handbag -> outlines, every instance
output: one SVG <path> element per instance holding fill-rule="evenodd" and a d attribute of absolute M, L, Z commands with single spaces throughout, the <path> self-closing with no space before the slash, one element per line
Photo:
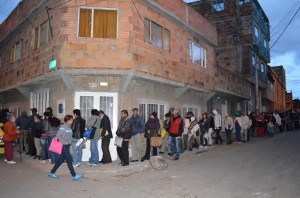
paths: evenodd
<path fill-rule="evenodd" d="M 122 137 L 116 136 L 114 145 L 118 147 L 122 147 L 123 139 Z"/>
<path fill-rule="evenodd" d="M 60 142 L 59 141 L 57 137 L 54 137 L 51 142 L 49 149 L 49 151 L 56 153 L 60 155 L 61 155 L 63 144 Z"/>
<path fill-rule="evenodd" d="M 87 129 L 86 129 L 83 135 L 83 137 L 85 137 L 89 139 L 94 139 L 94 136 L 97 128 L 95 127 L 91 127 Z"/>
<path fill-rule="evenodd" d="M 162 138 L 157 134 L 159 133 L 155 133 L 150 139 L 150 146 L 153 147 L 161 147 L 162 143 Z"/>

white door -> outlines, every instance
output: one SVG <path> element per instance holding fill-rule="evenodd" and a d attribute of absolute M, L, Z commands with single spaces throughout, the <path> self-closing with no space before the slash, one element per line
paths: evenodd
<path fill-rule="evenodd" d="M 110 119 L 112 130 L 113 136 L 116 137 L 115 133 L 117 129 L 118 117 L 118 94 L 116 93 L 104 92 L 76 92 L 74 102 L 75 100 L 75 108 L 80 110 L 83 118 L 86 120 L 90 117 L 91 113 L 91 110 L 94 109 L 103 110 L 105 113 Z M 110 151 L 112 159 L 113 160 L 117 160 L 117 155 L 116 148 L 114 145 L 114 139 L 115 138 L 111 139 L 110 147 Z M 87 161 L 90 157 L 90 145 L 88 140 L 86 149 L 84 149 L 83 154 L 83 161 Z M 100 159 L 102 158 L 101 143 L 101 139 L 98 144 L 99 154 Z"/>

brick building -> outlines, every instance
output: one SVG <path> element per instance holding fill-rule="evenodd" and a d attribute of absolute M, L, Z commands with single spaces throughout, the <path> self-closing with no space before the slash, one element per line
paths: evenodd
<path fill-rule="evenodd" d="M 255 78 L 255 71 L 257 67 L 258 77 L 259 94 L 258 106 L 260 111 L 268 111 L 269 106 L 272 101 L 272 95 L 266 93 L 268 86 L 268 82 L 267 65 L 270 61 L 269 45 L 270 37 L 269 20 L 257 0 L 213 0 L 201 0 L 189 4 L 193 7 L 203 16 L 216 25 L 218 34 L 218 46 L 216 47 L 217 63 L 217 67 L 224 68 L 232 73 L 243 77 L 243 81 L 248 81 L 249 85 L 247 91 L 240 100 L 244 98 L 243 103 L 234 102 L 237 106 L 242 104 L 242 108 L 246 109 L 249 111 L 255 111 L 256 103 Z"/>
<path fill-rule="evenodd" d="M 286 94 L 286 110 L 292 110 L 293 112 L 293 93 L 291 92 L 289 93 L 288 91 Z"/>
<path fill-rule="evenodd" d="M 227 72 L 215 68 L 216 63 L 215 48 L 218 44 L 216 27 L 181 0 L 112 0 L 106 1 L 84 0 L 74 0 L 66 2 L 62 0 L 22 0 L 0 27 L 0 57 L 1 67 L 0 76 L 2 80 L 0 84 L 0 100 L 2 108 L 10 108 L 17 113 L 21 111 L 36 107 L 41 115 L 48 106 L 53 107 L 55 115 L 61 118 L 66 114 L 70 114 L 74 108 L 80 108 L 83 118 L 88 118 L 92 108 L 104 110 L 111 120 L 114 133 L 118 123 L 120 109 L 126 109 L 130 110 L 134 107 L 139 107 L 141 113 L 146 120 L 149 114 L 156 111 L 161 119 L 171 106 L 181 108 L 183 112 L 192 111 L 198 116 L 207 110 L 207 103 L 215 94 L 217 72 Z M 227 91 L 238 95 L 244 84 L 236 84 L 225 87 Z M 233 83 L 238 81 L 238 77 L 226 73 L 223 80 L 231 79 Z M 116 152 L 111 156 L 116 160 Z"/>
<path fill-rule="evenodd" d="M 285 71 L 283 67 L 279 70 L 278 69 L 276 66 L 274 70 L 272 66 L 271 69 L 272 76 L 274 80 L 273 86 L 274 98 L 273 104 L 271 105 L 270 110 L 272 112 L 276 110 L 280 111 L 278 112 L 282 112 L 286 111 L 286 91 L 285 82 L 285 78 L 283 79 L 282 77 L 285 76 Z M 280 75 L 279 77 L 277 73 L 282 74 L 280 78 Z"/>

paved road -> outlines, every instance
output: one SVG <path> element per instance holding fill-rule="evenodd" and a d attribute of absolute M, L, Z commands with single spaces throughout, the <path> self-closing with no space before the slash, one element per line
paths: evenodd
<path fill-rule="evenodd" d="M 60 178 L 56 180 L 48 179 L 46 175 L 51 168 L 50 164 L 42 164 L 27 157 L 22 164 L 6 165 L 1 159 L 0 166 L 0 198 L 37 197 L 47 198 L 52 197 L 110 197 L 151 198 L 155 197 L 190 198 L 265 198 L 300 198 L 300 131 L 294 132 L 280 134 L 274 137 L 255 138 L 249 143 L 241 145 L 222 145 L 201 154 L 195 154 L 195 152 L 185 152 L 183 157 L 178 161 L 169 161 L 169 167 L 164 171 L 156 171 L 151 168 L 148 163 L 136 163 L 124 168 L 119 167 L 116 163 L 95 168 L 84 166 L 77 169 L 77 173 L 84 173 L 84 178 L 78 182 L 73 182 L 65 166 L 59 170 Z"/>

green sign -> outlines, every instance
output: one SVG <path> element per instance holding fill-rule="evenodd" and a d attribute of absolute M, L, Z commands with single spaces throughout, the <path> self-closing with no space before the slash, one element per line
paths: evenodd
<path fill-rule="evenodd" d="M 51 69 L 55 69 L 56 67 L 56 60 L 52 60 L 51 62 L 50 60 L 49 67 L 50 71 Z"/>

